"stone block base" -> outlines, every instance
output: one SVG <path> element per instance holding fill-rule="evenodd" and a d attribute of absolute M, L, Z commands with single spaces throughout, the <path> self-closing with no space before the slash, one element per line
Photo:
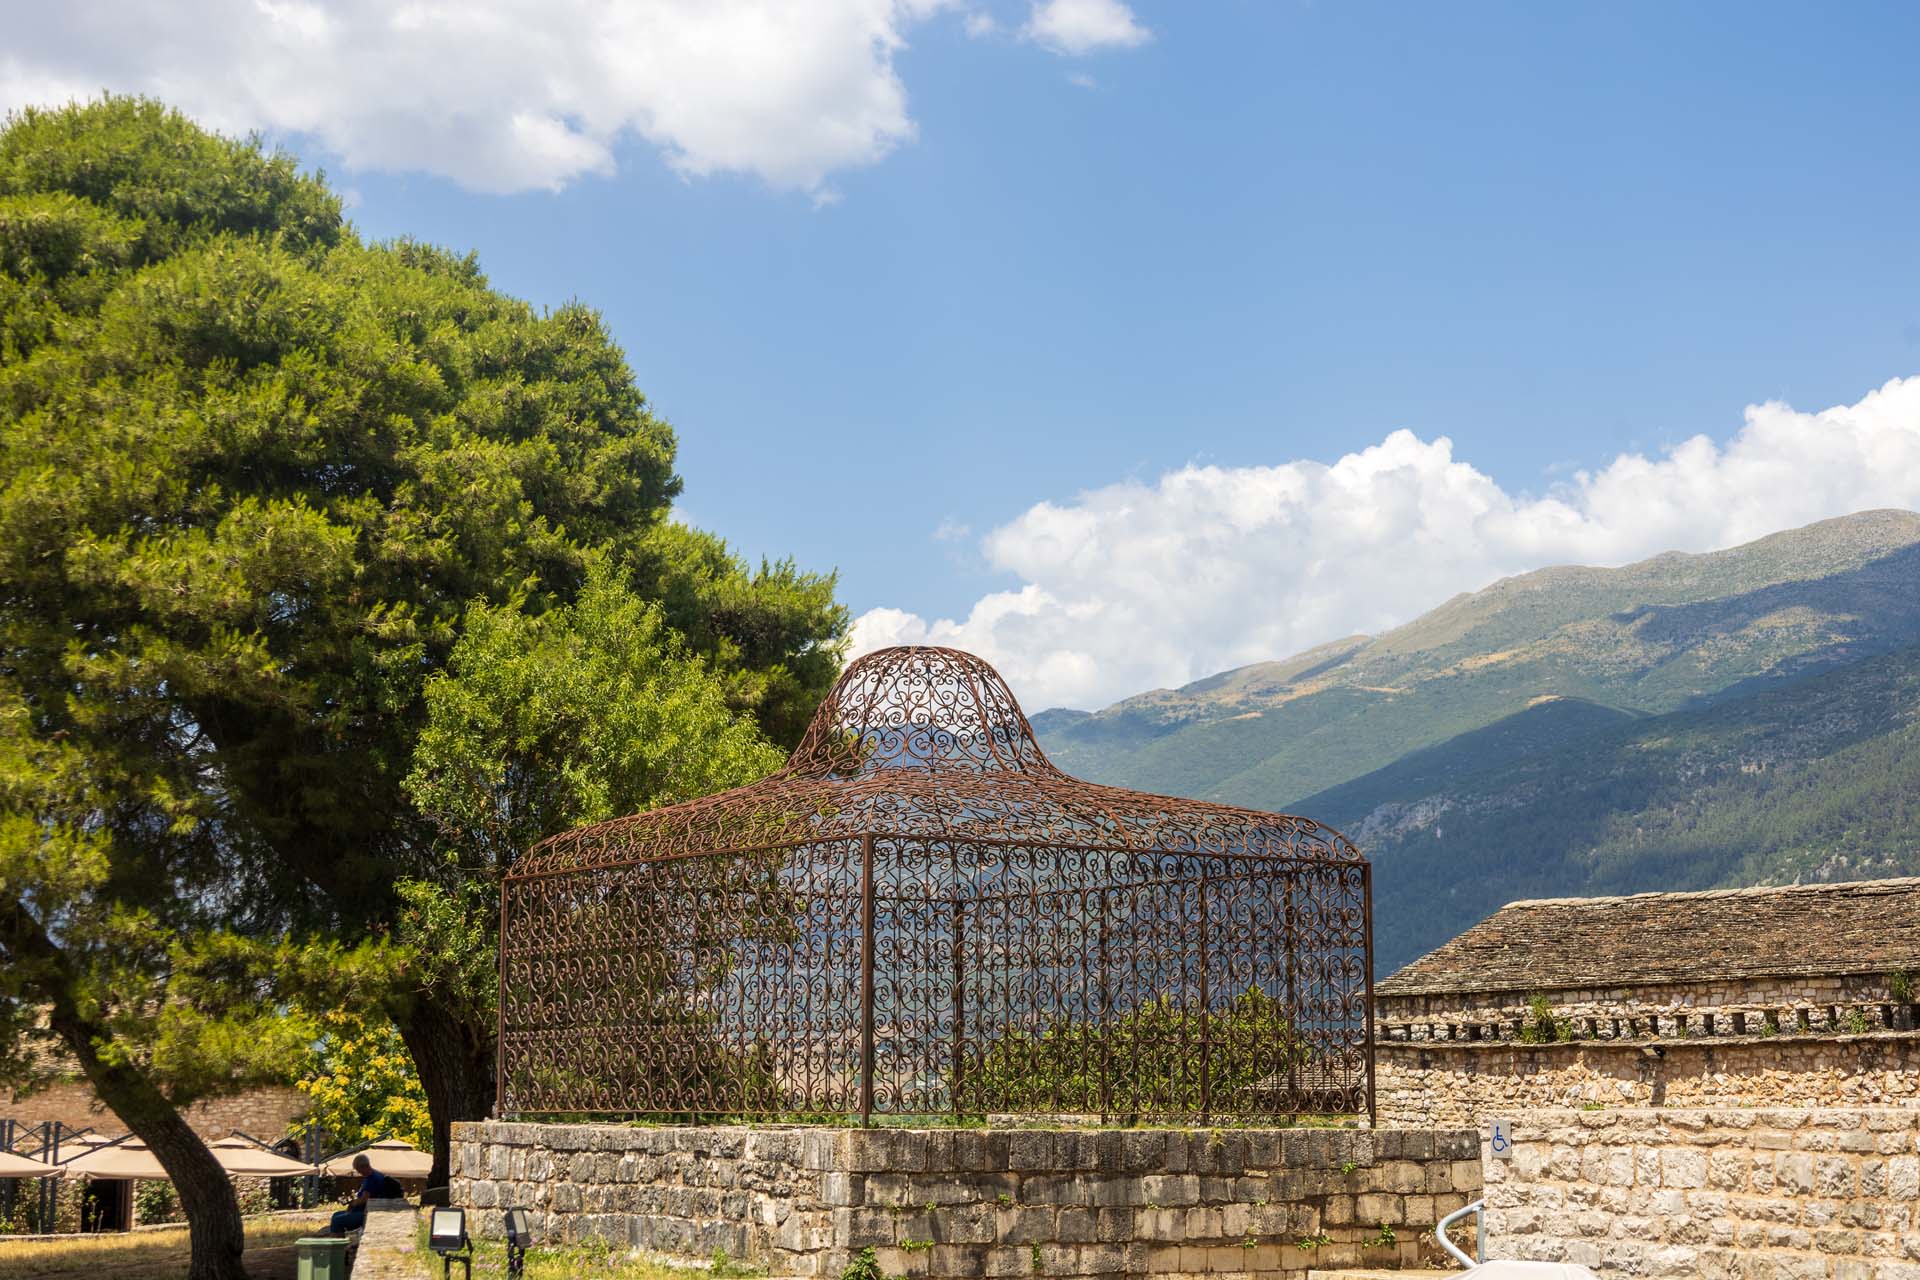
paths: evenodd
<path fill-rule="evenodd" d="M 665 1255 L 706 1258 L 718 1250 L 765 1266 L 775 1275 L 834 1276 L 868 1246 L 887 1275 L 925 1280 L 978 1280 L 1003 1276 L 1304 1278 L 1310 1269 L 1363 1265 L 1403 1268 L 1435 1255 L 1427 1236 L 1438 1219 L 1480 1195 L 1479 1137 L 1473 1131 L 936 1129 L 921 1130 L 748 1127 L 655 1127 L 487 1122 L 455 1125 L 451 1194 L 476 1234 L 500 1235 L 505 1207 L 531 1209 L 539 1238 L 562 1242 L 605 1241 Z"/>

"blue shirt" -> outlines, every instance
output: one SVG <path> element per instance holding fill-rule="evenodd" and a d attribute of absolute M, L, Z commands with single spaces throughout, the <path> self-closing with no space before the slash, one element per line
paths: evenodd
<path fill-rule="evenodd" d="M 404 1190 L 396 1179 L 377 1171 L 369 1171 L 360 1186 L 360 1194 L 370 1199 L 404 1199 Z"/>

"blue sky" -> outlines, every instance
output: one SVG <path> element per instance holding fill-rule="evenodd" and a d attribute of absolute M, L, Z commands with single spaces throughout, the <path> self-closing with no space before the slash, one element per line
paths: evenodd
<path fill-rule="evenodd" d="M 251 123 L 292 144 L 352 194 L 356 224 L 384 238 L 399 233 L 475 250 L 497 286 L 545 305 L 580 297 L 605 314 L 655 407 L 680 436 L 685 514 L 752 554 L 837 569 L 850 607 L 901 611 L 873 634 L 969 638 L 1023 673 L 1046 700 L 1083 704 L 1401 618 L 1455 591 L 1559 555 L 1605 560 L 1754 534 L 1762 518 L 1653 520 L 1646 537 L 1528 534 L 1318 614 L 1330 571 L 1282 585 L 1283 624 L 1228 607 L 1290 560 L 1339 561 L 1342 533 L 1304 534 L 1300 502 L 1235 573 L 1223 573 L 1204 633 L 1171 628 L 1151 662 L 1075 643 L 1072 617 L 1111 633 L 1191 607 L 1176 590 L 1103 619 L 1070 608 L 1070 580 L 1123 581 L 1129 537 L 1166 549 L 1166 531 L 1124 529 L 1144 500 L 1204 506 L 1238 478 L 1375 452 L 1417 493 L 1390 537 L 1485 540 L 1481 527 L 1422 522 L 1427 484 L 1471 492 L 1473 521 L 1551 508 L 1561 523 L 1606 523 L 1578 476 L 1645 454 L 1653 465 L 1684 467 L 1664 451 L 1701 432 L 1731 455 L 1748 405 L 1858 408 L 1875 387 L 1920 371 L 1920 7 L 1877 5 L 1137 2 L 1138 39 L 1099 40 L 1070 54 L 1037 37 L 1022 3 L 902 5 L 887 30 L 904 43 L 884 54 L 912 132 L 795 178 L 768 139 L 756 162 L 706 159 L 662 130 L 603 128 L 609 159 L 550 188 L 512 185 L 370 141 L 381 121 L 286 117 L 240 95 L 183 104 L 222 125 Z M 69 82 L 148 90 L 179 81 L 171 54 L 73 52 L 54 26 L 6 71 L 13 100 Z M 1777 502 L 1769 490 L 1741 491 L 1781 525 L 1909 493 L 1861 485 L 1881 462 L 1832 477 L 1818 503 Z M 1051 598 L 1070 620 L 966 621 L 984 598 Z M 1240 543 L 1211 537 L 1141 571 L 1202 578 Z M 1862 430 L 1920 434 L 1905 397 Z M 1168 476 L 1211 476 L 1213 498 L 1168 488 Z"/>

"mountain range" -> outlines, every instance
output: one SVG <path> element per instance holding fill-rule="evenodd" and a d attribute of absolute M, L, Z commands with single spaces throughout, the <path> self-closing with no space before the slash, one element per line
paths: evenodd
<path fill-rule="evenodd" d="M 1056 764 L 1093 780 L 1303 814 L 1343 830 L 1374 862 L 1376 971 L 1384 975 L 1513 899 L 1842 879 L 1920 871 L 1920 513 L 1883 510 L 1857 513 L 1709 554 L 1670 553 L 1620 568 L 1556 567 L 1518 576 L 1452 599 L 1405 626 L 1129 698 L 1099 712 L 1043 711 L 1032 723 Z"/>

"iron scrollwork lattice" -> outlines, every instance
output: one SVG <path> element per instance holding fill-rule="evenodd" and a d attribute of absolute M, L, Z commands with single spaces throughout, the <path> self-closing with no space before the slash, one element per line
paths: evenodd
<path fill-rule="evenodd" d="M 1265 1122 L 1307 1114 L 1372 1113 L 1370 869 L 1338 832 L 1304 819 L 1087 783 L 1048 761 L 1005 682 L 982 660 L 955 650 L 922 647 L 881 651 L 849 666 L 784 768 L 750 787 L 565 833 L 535 848 L 503 888 L 499 1114 L 604 1114 L 664 1119 L 1031 1115 L 1165 1122 Z"/>

